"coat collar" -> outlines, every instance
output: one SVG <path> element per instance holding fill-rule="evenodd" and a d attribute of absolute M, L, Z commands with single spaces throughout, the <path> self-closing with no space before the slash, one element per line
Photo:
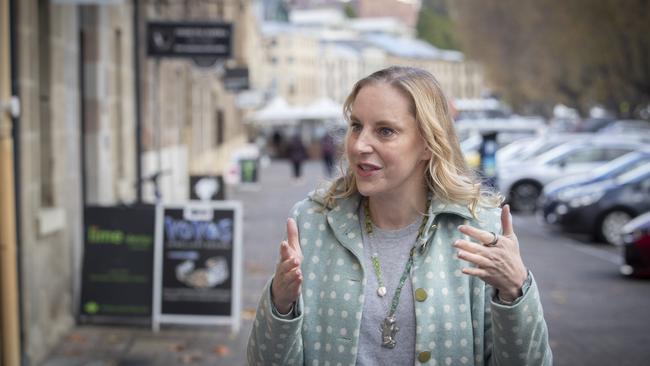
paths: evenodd
<path fill-rule="evenodd" d="M 335 236 L 340 243 L 354 254 L 359 259 L 363 257 L 362 231 L 362 225 L 360 225 L 358 214 L 362 196 L 358 193 L 349 197 L 336 200 L 335 206 L 326 213 L 327 220 Z M 421 254 L 426 250 L 431 239 L 437 228 L 435 222 L 438 215 L 443 214 L 449 214 L 458 216 L 468 220 L 473 218 L 469 206 L 443 201 L 432 195 L 427 221 L 425 233 L 418 244 Z M 312 199 L 319 194 L 318 193 L 314 192 Z"/>

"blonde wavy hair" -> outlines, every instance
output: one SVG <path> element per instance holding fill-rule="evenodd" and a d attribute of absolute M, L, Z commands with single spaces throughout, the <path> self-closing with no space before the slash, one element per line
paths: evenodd
<path fill-rule="evenodd" d="M 411 101 L 411 110 L 415 118 L 418 129 L 432 155 L 425 169 L 425 179 L 427 187 L 435 196 L 444 201 L 468 206 L 475 217 L 478 206 L 497 207 L 504 201 L 498 193 L 482 188 L 479 178 L 468 168 L 464 159 L 449 110 L 449 104 L 436 78 L 430 73 L 424 70 L 411 67 L 393 66 L 378 71 L 356 82 L 352 90 L 344 102 L 343 111 L 345 119 L 349 122 L 352 106 L 360 90 L 366 86 L 381 83 L 385 83 L 394 87 L 404 93 Z M 347 161 L 342 161 L 342 176 L 335 180 L 325 194 L 325 205 L 330 208 L 334 206 L 334 200 L 358 193 L 355 177 L 352 170 L 343 166 L 348 166 Z"/>

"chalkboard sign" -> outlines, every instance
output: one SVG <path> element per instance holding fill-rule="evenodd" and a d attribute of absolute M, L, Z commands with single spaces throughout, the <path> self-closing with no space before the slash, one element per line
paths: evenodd
<path fill-rule="evenodd" d="M 158 212 L 156 243 L 153 326 L 156 331 L 160 323 L 173 323 L 206 325 L 229 324 L 236 330 L 239 326 L 241 279 L 241 209 L 238 202 L 223 201 L 211 203 L 194 203 L 181 206 L 160 206 Z"/>
<path fill-rule="evenodd" d="M 80 322 L 85 323 L 128 323 L 149 324 L 152 313 L 152 288 L 155 215 L 155 207 L 151 205 L 142 205 L 135 207 L 111 207 L 91 206 L 85 207 L 84 248 L 82 270 L 80 306 Z"/>

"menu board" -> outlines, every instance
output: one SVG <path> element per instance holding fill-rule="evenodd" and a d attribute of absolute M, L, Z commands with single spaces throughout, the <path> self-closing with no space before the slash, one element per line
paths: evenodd
<path fill-rule="evenodd" d="M 161 323 L 201 324 L 229 324 L 238 329 L 239 322 L 241 279 L 241 210 L 238 202 L 222 201 L 211 203 L 192 203 L 181 206 L 160 206 L 158 211 L 156 252 L 154 278 L 154 330 Z"/>

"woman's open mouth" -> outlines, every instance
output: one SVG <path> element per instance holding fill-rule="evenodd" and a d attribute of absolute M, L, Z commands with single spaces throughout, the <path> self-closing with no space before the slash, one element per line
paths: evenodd
<path fill-rule="evenodd" d="M 360 177 L 370 177 L 376 173 L 378 171 L 382 168 L 378 166 L 373 164 L 363 163 L 361 163 L 356 165 L 357 169 L 356 170 L 357 175 Z"/>

